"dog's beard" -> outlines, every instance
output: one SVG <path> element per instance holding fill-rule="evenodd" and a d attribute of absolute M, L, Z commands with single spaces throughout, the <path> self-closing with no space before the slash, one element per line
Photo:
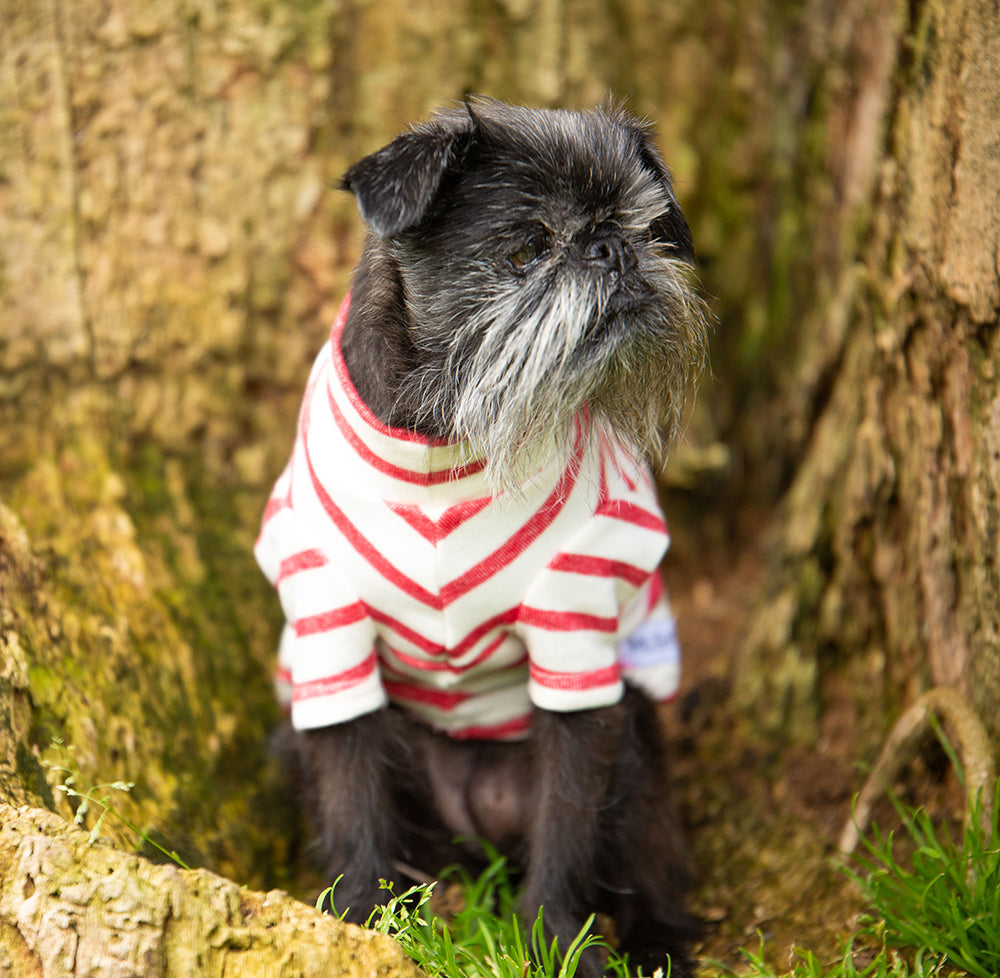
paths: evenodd
<path fill-rule="evenodd" d="M 417 339 L 427 359 L 409 378 L 409 403 L 420 403 L 419 412 L 431 427 L 463 442 L 470 457 L 481 458 L 494 491 L 515 491 L 531 478 L 533 468 L 552 457 L 568 465 L 581 428 L 577 419 L 585 408 L 590 421 L 582 429 L 593 436 L 602 431 L 660 463 L 679 432 L 688 393 L 706 358 L 707 316 L 704 304 L 689 284 L 689 265 L 661 258 L 643 268 L 643 277 L 654 293 L 632 309 L 617 310 L 613 277 L 596 274 L 569 275 L 557 268 L 542 270 L 511 288 L 509 278 L 497 278 L 491 292 L 480 273 L 455 278 L 469 283 L 470 295 L 423 293 L 423 323 Z"/>

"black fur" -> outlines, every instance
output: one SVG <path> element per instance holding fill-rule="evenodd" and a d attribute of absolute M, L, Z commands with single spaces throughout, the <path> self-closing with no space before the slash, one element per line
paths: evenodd
<path fill-rule="evenodd" d="M 377 234 L 387 238 L 418 222 L 435 196 L 443 174 L 451 158 L 453 144 L 458 134 L 436 129 L 436 131 L 416 131 L 400 135 L 392 143 L 351 167 L 342 179 L 341 187 L 355 193 L 363 217 Z"/>
<path fill-rule="evenodd" d="M 576 340 L 584 357 L 553 349 L 566 375 L 551 379 L 550 390 L 573 390 L 567 409 L 586 402 L 625 437 L 646 445 L 661 428 L 668 443 L 676 434 L 685 391 L 704 358 L 705 318 L 686 274 L 693 261 L 690 232 L 674 196 L 670 176 L 645 127 L 620 110 L 594 110 L 588 113 L 540 112 L 480 99 L 460 109 L 442 112 L 351 167 L 342 184 L 353 191 L 372 230 L 359 266 L 343 347 L 361 397 L 387 422 L 434 437 L 468 439 L 488 459 L 507 464 L 519 447 L 510 432 L 500 449 L 483 430 L 489 419 L 470 417 L 469 396 L 463 397 L 463 377 L 476 398 L 493 383 L 492 397 L 505 391 L 511 420 L 520 411 L 526 441 L 537 435 L 538 417 L 555 430 L 570 423 L 572 411 L 539 402 L 533 372 L 521 367 L 530 332 L 518 337 L 514 327 L 544 316 L 550 304 L 559 316 L 559 289 L 570 282 L 588 301 L 578 311 L 586 335 Z M 512 358 L 502 382 L 483 380 L 481 359 L 502 364 Z M 478 324 L 492 307 L 501 320 L 495 328 Z M 624 386 L 613 364 L 625 364 L 632 381 Z"/>
<path fill-rule="evenodd" d="M 342 875 L 334 895 L 336 909 L 353 922 L 364 923 L 373 907 L 387 897 L 378 880 L 392 880 L 398 893 L 409 883 L 398 866 L 413 866 L 431 875 L 457 861 L 474 870 L 484 865 L 475 838 L 486 838 L 524 871 L 523 918 L 531 921 L 542 906 L 548 934 L 568 946 L 589 914 L 599 909 L 613 917 L 620 946 L 647 975 L 671 961 L 672 976 L 686 978 L 694 972 L 687 948 L 699 931 L 696 919 L 683 909 L 683 895 L 688 879 L 687 860 L 669 794 L 665 745 L 654 706 L 642 692 L 629 687 L 622 702 L 612 707 L 564 714 L 536 711 L 529 741 L 508 743 L 450 740 L 390 707 L 342 725 L 300 734 L 286 727 L 281 740 L 287 766 L 296 773 L 310 819 L 318 829 L 317 854 L 331 882 Z M 579 973 L 586 978 L 602 971 L 598 953 L 586 955 Z"/>
<path fill-rule="evenodd" d="M 694 259 L 691 238 L 665 166 L 645 126 L 614 107 L 587 113 L 539 112 L 479 99 L 439 114 L 352 166 L 343 179 L 372 230 L 354 281 L 342 348 L 350 377 L 366 405 L 384 422 L 432 437 L 464 438 L 485 454 L 494 443 L 514 455 L 539 434 L 558 434 L 584 404 L 648 448 L 661 422 L 674 435 L 685 388 L 704 357 L 705 314 L 684 272 Z M 674 978 L 693 974 L 687 947 L 695 933 L 693 918 L 684 911 L 685 854 L 668 799 L 665 747 L 652 702 L 631 687 L 616 706 L 564 714 L 535 710 L 529 741 L 518 743 L 459 742 L 430 731 L 392 706 L 338 726 L 283 737 L 288 761 L 299 771 L 319 837 L 321 860 L 331 880 L 343 873 L 335 901 L 360 923 L 381 898 L 377 880 L 394 878 L 400 861 L 433 872 L 468 850 L 452 846 L 453 835 L 485 836 L 521 863 L 524 873 L 524 913 L 531 920 L 542 905 L 547 929 L 565 948 L 592 910 L 611 913 L 622 945 L 647 972 L 671 959 Z M 509 386 L 467 381 L 491 343 L 511 357 Z M 503 429 L 493 441 L 462 419 L 471 397 L 497 402 L 485 421 Z M 524 364 L 543 341 L 524 329 L 545 328 L 560 374 Z M 556 388 L 554 397 L 536 403 L 533 388 L 522 392 L 521 413 L 504 414 L 525 376 Z M 561 320 L 569 295 L 582 307 L 573 330 Z M 600 974 L 601 959 L 592 951 L 581 966 L 584 978 Z"/>

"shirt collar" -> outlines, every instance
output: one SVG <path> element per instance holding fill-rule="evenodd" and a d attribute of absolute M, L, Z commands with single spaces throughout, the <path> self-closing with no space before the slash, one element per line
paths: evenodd
<path fill-rule="evenodd" d="M 361 398 L 350 378 L 341 350 L 341 339 L 350 306 L 349 292 L 338 312 L 331 334 L 330 344 L 332 367 L 327 373 L 326 392 L 336 425 L 355 453 L 389 489 L 387 496 L 396 495 L 391 484 L 397 483 L 396 490 L 406 496 L 447 486 L 447 494 L 451 498 L 490 495 L 481 460 L 473 458 L 466 442 L 433 439 L 408 430 L 387 425 L 374 415 Z"/>

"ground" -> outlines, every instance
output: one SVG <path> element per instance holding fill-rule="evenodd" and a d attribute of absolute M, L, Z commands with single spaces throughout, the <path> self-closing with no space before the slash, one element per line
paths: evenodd
<path fill-rule="evenodd" d="M 788 969 L 793 946 L 813 951 L 821 961 L 837 959 L 842 941 L 858 930 L 858 917 L 866 908 L 860 890 L 843 871 L 834 849 L 862 782 L 873 746 L 861 742 L 857 695 L 844 670 L 833 665 L 821 676 L 819 733 L 814 743 L 793 746 L 768 743 L 755 736 L 751 718 L 738 716 L 731 705 L 730 695 L 735 663 L 755 605 L 759 601 L 767 541 L 766 520 L 755 520 L 753 528 L 716 543 L 680 532 L 665 568 L 684 653 L 684 678 L 679 698 L 663 711 L 673 760 L 674 790 L 688 837 L 696 880 L 692 906 L 707 924 L 699 957 L 737 967 L 743 960 L 742 947 L 757 952 L 763 937 L 768 961 L 776 968 Z M 931 751 L 920 760 L 904 786 L 905 799 L 951 819 L 962 810 L 961 794 L 945 762 Z M 883 826 L 895 824 L 889 803 L 875 813 Z"/>
<path fill-rule="evenodd" d="M 833 849 L 857 785 L 842 720 L 845 711 L 831 705 L 825 710 L 822 734 L 816 746 L 780 749 L 753 741 L 750 726 L 733 715 L 729 703 L 734 659 L 756 594 L 759 556 L 753 548 L 736 562 L 712 561 L 686 587 L 673 569 L 668 575 L 685 658 L 685 677 L 679 700 L 667 709 L 665 719 L 672 748 L 675 789 L 691 847 L 696 883 L 693 894 L 694 909 L 707 923 L 705 940 L 699 955 L 733 966 L 742 962 L 741 947 L 756 951 L 763 936 L 776 965 L 783 966 L 793 945 L 810 948 L 819 953 L 836 953 L 838 937 L 850 932 L 861 901 L 851 882 L 833 865 Z"/>

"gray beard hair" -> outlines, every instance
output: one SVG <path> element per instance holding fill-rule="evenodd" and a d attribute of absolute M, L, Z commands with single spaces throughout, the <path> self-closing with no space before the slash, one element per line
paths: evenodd
<path fill-rule="evenodd" d="M 493 491 L 516 491 L 530 481 L 534 469 L 553 458 L 564 466 L 570 463 L 580 429 L 576 418 L 587 408 L 592 423 L 582 426 L 586 437 L 608 435 L 660 465 L 679 433 L 688 395 L 707 358 L 708 315 L 704 303 L 690 285 L 687 264 L 661 258 L 643 270 L 657 297 L 641 315 L 622 313 L 610 328 L 613 335 L 591 340 L 613 291 L 601 277 L 580 279 L 553 271 L 522 288 L 490 297 L 479 294 L 471 315 L 451 318 L 444 354 L 413 374 L 408 385 L 412 394 L 423 398 L 422 414 L 465 445 L 468 460 L 481 459 Z M 428 345 L 440 350 L 443 337 L 430 336 Z"/>

